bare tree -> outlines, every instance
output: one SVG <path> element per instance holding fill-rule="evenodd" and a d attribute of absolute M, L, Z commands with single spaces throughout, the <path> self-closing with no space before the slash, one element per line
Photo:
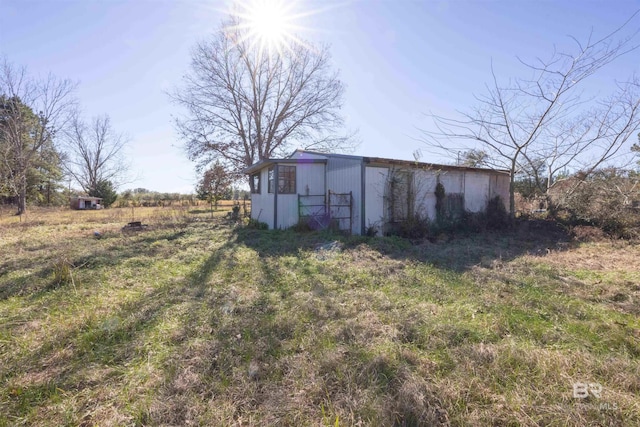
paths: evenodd
<path fill-rule="evenodd" d="M 640 125 L 640 85 L 636 77 L 630 81 L 619 84 L 617 92 L 603 100 L 598 100 L 595 107 L 585 113 L 569 119 L 559 120 L 557 124 L 546 129 L 546 138 L 542 138 L 539 142 L 523 153 L 527 165 L 525 167 L 541 192 L 546 193 L 560 182 L 557 175 L 566 170 L 580 171 L 580 175 L 585 179 L 604 166 L 614 163 L 621 168 L 626 168 L 633 162 L 629 152 L 628 144 Z M 567 187 L 568 192 L 575 191 L 576 185 Z"/>
<path fill-rule="evenodd" d="M 114 131 L 108 115 L 94 117 L 88 125 L 76 113 L 66 134 L 66 147 L 67 155 L 66 170 L 88 194 L 95 191 L 101 181 L 109 181 L 116 187 L 122 184 L 126 179 L 130 164 L 125 160 L 123 151 L 129 141 L 125 135 Z"/>
<path fill-rule="evenodd" d="M 200 162 L 201 168 L 218 159 L 234 173 L 260 160 L 284 154 L 296 143 L 300 147 L 322 151 L 350 148 L 352 138 L 334 133 L 344 125 L 340 114 L 344 88 L 336 73 L 330 69 L 330 57 L 327 48 L 316 49 L 294 44 L 279 52 L 265 53 L 249 41 L 245 33 L 231 21 L 211 39 L 197 44 L 192 53 L 191 71 L 184 77 L 183 84 L 169 95 L 175 102 L 186 109 L 186 114 L 176 119 L 176 128 L 184 141 L 189 158 Z"/>
<path fill-rule="evenodd" d="M 228 172 L 218 161 L 211 167 L 205 171 L 196 189 L 198 198 L 209 201 L 213 214 L 213 208 L 217 209 L 218 201 L 223 198 L 225 193 L 229 191 L 234 180 L 233 175 Z"/>
<path fill-rule="evenodd" d="M 47 147 L 51 147 L 58 133 L 68 123 L 75 105 L 73 94 L 76 84 L 68 80 L 61 80 L 50 74 L 41 80 L 28 75 L 26 68 L 13 65 L 5 58 L 1 58 L 0 65 L 0 150 L 2 166 L 2 175 L 5 179 L 4 186 L 8 188 L 11 194 L 17 195 L 18 215 L 26 212 L 27 180 L 28 173 L 40 155 Z"/>
<path fill-rule="evenodd" d="M 573 49 L 566 51 L 554 50 L 548 59 L 538 59 L 531 63 L 520 60 L 532 77 L 515 79 L 505 86 L 500 84 L 492 67 L 493 82 L 485 95 L 477 97 L 479 106 L 459 119 L 431 115 L 436 129 L 423 132 L 423 141 L 433 148 L 453 154 L 460 150 L 477 148 L 489 154 L 484 164 L 509 170 L 511 175 L 510 210 L 512 218 L 515 210 L 514 179 L 521 170 L 545 171 L 547 177 L 535 176 L 541 185 L 552 186 L 556 175 L 567 168 L 586 171 L 584 177 L 619 157 L 631 136 L 640 124 L 640 113 L 637 94 L 638 85 L 636 79 L 618 86 L 618 92 L 606 99 L 584 96 L 585 84 L 604 67 L 620 57 L 637 49 L 635 42 L 636 33 L 626 37 L 620 37 L 621 32 L 637 14 L 637 12 L 622 26 L 603 38 L 595 40 L 590 36 L 583 43 L 572 37 Z M 546 168 L 537 167 L 540 159 L 544 160 Z M 452 146 L 452 140 L 462 145 Z"/>

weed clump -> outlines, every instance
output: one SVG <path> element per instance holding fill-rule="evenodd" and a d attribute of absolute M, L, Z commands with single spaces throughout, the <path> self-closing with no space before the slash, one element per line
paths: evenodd
<path fill-rule="evenodd" d="M 488 201 L 486 209 L 486 222 L 487 228 L 494 229 L 499 229 L 504 227 L 508 224 L 509 218 L 505 205 L 502 199 L 499 195 L 497 195 Z"/>
<path fill-rule="evenodd" d="M 73 266 L 66 257 L 61 257 L 55 261 L 52 267 L 53 273 L 53 286 L 59 286 L 68 284 L 73 283 L 72 270 Z"/>
<path fill-rule="evenodd" d="M 412 239 L 422 239 L 428 237 L 432 228 L 433 228 L 431 222 L 428 217 L 424 216 L 424 217 L 419 214 L 414 214 L 405 221 L 399 224 L 396 234 L 400 237 Z"/>
<path fill-rule="evenodd" d="M 246 224 L 246 228 L 251 229 L 261 230 L 265 230 L 269 229 L 267 224 L 256 219 L 250 218 Z"/>

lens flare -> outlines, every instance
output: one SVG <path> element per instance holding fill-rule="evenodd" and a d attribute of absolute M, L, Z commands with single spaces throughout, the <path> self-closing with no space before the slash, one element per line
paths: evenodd
<path fill-rule="evenodd" d="M 305 42 L 297 37 L 296 33 L 305 29 L 297 24 L 298 20 L 310 13 L 296 13 L 296 1 L 270 0 L 245 0 L 235 2 L 231 14 L 236 23 L 228 29 L 244 32 L 241 41 L 248 41 L 253 45 L 258 47 L 260 53 L 271 55 L 275 53 L 281 53 L 286 49 L 291 49 L 294 44 L 305 46 Z"/>

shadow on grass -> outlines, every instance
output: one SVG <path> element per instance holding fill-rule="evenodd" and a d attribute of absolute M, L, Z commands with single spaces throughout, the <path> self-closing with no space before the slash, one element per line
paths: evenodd
<path fill-rule="evenodd" d="M 521 221 L 512 228 L 487 232 L 443 235 L 433 242 L 426 239 L 416 241 L 395 237 L 346 236 L 328 231 L 300 233 L 289 230 L 271 230 L 237 229 L 235 233 L 237 241 L 257 251 L 261 258 L 276 255 L 295 255 L 301 251 L 319 250 L 334 242 L 339 242 L 343 250 L 365 245 L 383 255 L 394 259 L 426 262 L 440 268 L 462 273 L 475 265 L 489 263 L 495 260 L 508 261 L 523 255 L 547 256 L 554 251 L 565 251 L 573 245 L 569 233 L 557 224 L 550 221 Z"/>
<path fill-rule="evenodd" d="M 28 295 L 32 298 L 38 298 L 48 291 L 62 287 L 72 285 L 70 279 L 61 284 L 54 276 L 54 270 L 65 264 L 73 271 L 83 269 L 92 269 L 104 267 L 116 267 L 131 259 L 140 258 L 140 264 L 152 263 L 154 254 L 153 244 L 165 240 L 169 242 L 180 239 L 186 234 L 184 230 L 169 228 L 134 234 L 130 233 L 124 233 L 115 238 L 111 236 L 98 240 L 92 237 L 86 239 L 86 246 L 81 254 L 73 254 L 76 250 L 61 251 L 54 245 L 42 245 L 32 251 L 46 252 L 37 254 L 32 257 L 22 257 L 18 260 L 10 260 L 0 264 L 0 301 L 16 296 Z M 7 275 L 12 271 L 24 271 L 28 272 L 12 280 L 2 277 Z M 145 262 L 141 257 L 147 258 Z"/>
<path fill-rule="evenodd" d="M 106 313 L 81 312 L 83 320 L 66 329 L 55 330 L 51 337 L 37 344 L 36 350 L 18 352 L 4 358 L 0 371 L 0 397 L 7 422 L 17 421 L 32 412 L 34 407 L 44 407 L 61 400 L 66 396 L 81 393 L 86 396 L 93 389 L 99 389 L 108 383 L 118 391 L 135 386 L 135 378 L 127 377 L 126 371 L 138 366 L 140 370 L 153 359 L 154 364 L 165 363 L 156 359 L 153 348 L 155 338 L 167 345 L 180 347 L 181 338 L 159 336 L 154 338 L 162 322 L 175 311 L 179 309 L 184 315 L 182 327 L 188 337 L 201 330 L 198 313 L 207 300 L 206 295 L 210 278 L 233 244 L 227 243 L 214 252 L 198 269 L 182 279 L 155 286 L 148 292 Z M 139 241 L 135 246 L 108 258 L 109 262 L 122 262 L 141 250 Z M 4 331 L 10 336 L 22 334 L 23 322 L 5 326 Z M 75 418 L 72 423 L 94 424 L 88 414 L 86 418 Z M 142 424 L 148 415 L 144 409 L 133 417 Z M 82 417 L 82 408 L 75 408 L 75 417 Z M 167 367 L 161 374 L 170 377 L 172 370 Z M 142 390 L 153 395 L 154 390 Z M 163 239 L 172 236 L 158 236 Z M 109 252 L 109 248 L 104 248 L 104 252 Z M 110 265 L 100 261 L 100 265 Z"/>
<path fill-rule="evenodd" d="M 58 331 L 32 351 L 23 351 L 6 358 L 0 370 L 0 398 L 5 413 L 17 419 L 26 416 L 35 407 L 46 407 L 68 395 L 75 401 L 70 424 L 102 424 L 106 419 L 93 419 L 88 406 L 115 406 L 132 419 L 127 423 L 183 425 L 191 423 L 208 424 L 200 418 L 209 410 L 212 402 L 229 412 L 223 422 L 210 424 L 226 424 L 256 412 L 284 419 L 298 403 L 290 392 L 292 385 L 284 380 L 286 369 L 304 369 L 295 367 L 296 356 L 318 358 L 319 367 L 312 367 L 325 387 L 309 388 L 309 406 L 299 411 L 313 411 L 307 419 L 317 419 L 319 407 L 327 408 L 353 385 L 350 378 L 359 378 L 358 386 L 393 400 L 402 390 L 401 362 L 362 352 L 362 342 L 356 308 L 341 307 L 333 298 L 343 289 L 309 290 L 304 280 L 316 274 L 308 264 L 295 271 L 301 279 L 282 280 L 288 264 L 280 262 L 282 256 L 298 256 L 301 251 L 313 251 L 337 240 L 345 250 L 364 245 L 390 258 L 438 264 L 441 268 L 462 271 L 486 260 L 498 259 L 507 260 L 525 253 L 547 254 L 547 249 L 560 249 L 567 236 L 545 232 L 530 225 L 526 228 L 500 233 L 456 236 L 449 242 L 412 244 L 407 240 L 391 238 L 346 237 L 329 233 L 298 234 L 289 232 L 238 229 L 217 236 L 224 240 L 184 277 L 154 286 L 135 299 L 104 313 L 85 313 L 86 319 L 67 330 Z M 148 257 L 169 255 L 156 253 L 149 247 L 160 240 L 175 242 L 183 237 L 180 230 L 168 230 L 157 235 L 144 235 L 126 245 L 106 245 L 97 252 L 74 259 L 74 263 L 86 263 L 88 268 L 115 267 L 142 254 Z M 334 351 L 335 360 L 320 360 L 323 340 L 347 351 Z M 297 305 L 293 292 L 313 294 L 306 305 Z M 398 404 L 394 411 L 410 421 L 413 409 Z M 318 347 L 318 354 L 307 354 L 297 344 L 307 342 Z M 177 315 L 178 320 L 170 332 L 164 333 L 164 320 Z M 137 369 L 156 379 L 139 379 L 131 371 Z M 258 258 L 242 258 L 256 255 L 239 252 L 246 246 L 256 251 Z M 9 334 L 19 333 L 17 326 L 9 328 Z M 115 398 L 105 392 L 106 387 L 114 391 Z M 327 332 L 324 327 L 331 324 L 335 330 Z M 301 372 L 292 378 L 306 379 Z"/>
<path fill-rule="evenodd" d="M 217 248 L 192 272 L 178 281 L 162 285 L 107 314 L 88 317 L 84 322 L 39 344 L 37 350 L 23 353 L 8 359 L 0 371 L 0 383 L 5 390 L 6 413 L 17 419 L 28 415 L 34 407 L 45 407 L 64 398 L 60 394 L 89 396 L 107 385 L 119 393 L 129 388 L 136 390 L 135 378 L 126 373 L 136 366 L 143 370 L 151 362 L 165 387 L 139 390 L 149 398 L 140 398 L 125 409 L 124 395 L 115 404 L 137 423 L 145 424 L 153 420 L 160 423 L 183 424 L 190 412 L 181 397 L 193 392 L 210 394 L 223 392 L 226 377 L 230 382 L 240 365 L 241 372 L 246 372 L 245 361 L 279 356 L 282 340 L 290 337 L 291 329 L 277 323 L 273 318 L 274 311 L 267 296 L 261 295 L 249 306 L 229 307 L 230 297 L 224 285 L 214 286 L 215 276 L 224 272 L 233 272 L 235 253 L 238 247 L 236 241 L 229 241 Z M 180 313 L 179 327 L 168 336 L 156 336 L 164 320 L 175 313 Z M 153 348 L 160 343 L 171 350 L 166 356 L 156 356 Z M 72 421 L 92 424 L 91 414 Z M 197 376 L 185 381 L 185 369 Z M 75 409 L 75 417 L 82 417 L 83 411 Z M 149 407 L 159 400 L 163 402 L 154 409 Z M 194 351 L 198 343 L 204 343 Z"/>

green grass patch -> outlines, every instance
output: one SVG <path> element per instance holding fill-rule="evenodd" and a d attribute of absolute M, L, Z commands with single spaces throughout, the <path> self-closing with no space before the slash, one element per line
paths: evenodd
<path fill-rule="evenodd" d="M 408 425 L 640 425 L 637 397 L 640 390 L 640 322 L 635 308 L 639 295 L 637 266 L 629 262 L 607 268 L 608 262 L 637 249 L 633 246 L 599 246 L 597 260 L 590 245 L 563 247 L 563 252 L 548 252 L 551 242 L 513 233 L 462 236 L 436 243 L 412 242 L 397 238 L 346 237 L 324 232 L 302 233 L 243 228 L 209 212 L 135 209 L 150 226 L 139 232 L 120 231 L 128 213 L 113 211 L 70 218 L 52 212 L 22 224 L 1 222 L 0 259 L 0 425 Z M 573 383 L 599 383 L 603 394 L 584 400 L 573 398 Z M 93 230 L 101 230 L 102 238 L 94 238 Z"/>

